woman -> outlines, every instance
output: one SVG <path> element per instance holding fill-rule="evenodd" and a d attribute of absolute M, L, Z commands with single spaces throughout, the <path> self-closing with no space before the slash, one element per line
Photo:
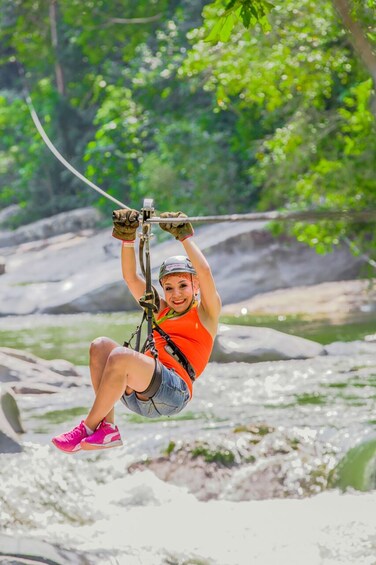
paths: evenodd
<path fill-rule="evenodd" d="M 217 329 L 221 303 L 209 265 L 201 251 L 193 240 L 194 231 L 190 222 L 172 223 L 160 223 L 161 228 L 170 233 L 181 242 L 186 254 L 169 258 L 161 265 L 159 279 L 164 292 L 156 319 L 160 331 L 153 331 L 158 358 L 154 358 L 151 351 L 140 353 L 123 346 L 106 337 L 97 338 L 90 346 L 90 370 L 92 383 L 96 397 L 88 416 L 75 429 L 51 439 L 55 446 L 65 452 L 74 452 L 81 450 L 103 449 L 122 445 L 120 434 L 114 423 L 114 405 L 120 399 L 130 410 L 147 417 L 169 416 L 180 412 L 192 398 L 192 383 L 202 372 L 208 363 Z M 122 269 L 124 280 L 137 302 L 145 294 L 145 281 L 138 275 L 134 245 L 139 223 L 139 212 L 135 210 L 119 210 L 113 213 L 114 223 L 113 236 L 122 240 Z M 165 218 L 187 217 L 180 212 L 168 212 L 160 215 Z M 182 356 L 177 355 L 170 346 L 175 346 Z M 168 342 L 169 337 L 173 343 Z"/>

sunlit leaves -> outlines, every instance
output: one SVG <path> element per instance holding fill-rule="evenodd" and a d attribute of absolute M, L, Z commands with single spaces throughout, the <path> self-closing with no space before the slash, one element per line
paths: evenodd
<path fill-rule="evenodd" d="M 349 92 L 344 98 L 344 106 L 339 109 L 339 113 L 344 119 L 341 129 L 344 134 L 344 152 L 348 155 L 359 155 L 364 151 L 370 150 L 369 140 L 375 135 L 375 119 L 370 110 L 370 102 L 373 91 L 372 79 L 368 79 L 351 88 Z"/>
<path fill-rule="evenodd" d="M 205 25 L 201 33 L 193 31 L 190 36 L 192 48 L 182 72 L 202 80 L 203 88 L 216 94 L 217 105 L 214 111 L 233 111 L 237 113 L 251 107 L 259 118 L 260 137 L 257 143 L 251 135 L 249 140 L 256 162 L 249 170 L 251 180 L 259 189 L 261 194 L 260 207 L 268 209 L 277 207 L 291 209 L 319 208 L 324 209 L 360 209 L 376 207 L 376 181 L 374 175 L 374 165 L 376 161 L 375 120 L 370 110 L 372 95 L 372 84 L 354 53 L 341 22 L 330 1 L 322 0 L 318 2 L 285 0 L 277 3 L 268 16 L 272 28 L 267 35 L 257 26 L 251 33 L 240 24 L 234 25 L 228 42 L 207 43 L 203 40 L 205 28 L 212 28 L 219 16 L 214 11 L 211 3 L 204 12 Z M 322 252 L 340 241 L 344 235 L 354 238 L 368 238 L 368 247 L 376 239 L 369 225 L 327 224 L 321 222 L 315 226 L 295 225 L 294 232 L 301 241 L 306 241 Z M 366 30 L 371 31 L 369 5 L 354 5 L 355 14 Z"/>
<path fill-rule="evenodd" d="M 230 38 L 234 27 L 237 23 L 241 22 L 246 29 L 259 23 L 263 31 L 270 31 L 270 24 L 267 18 L 268 13 L 275 6 L 266 0 L 231 0 L 225 6 L 222 0 L 217 0 L 206 10 L 209 32 L 204 41 L 216 43 L 219 42 L 227 42 Z M 216 19 L 211 23 L 210 12 Z"/>

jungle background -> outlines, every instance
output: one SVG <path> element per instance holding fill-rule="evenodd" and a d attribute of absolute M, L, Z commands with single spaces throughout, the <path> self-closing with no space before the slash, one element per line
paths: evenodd
<path fill-rule="evenodd" d="M 0 0 L 0 140 L 1 208 L 17 203 L 22 211 L 9 220 L 11 228 L 67 210 L 93 205 L 104 208 L 110 222 L 108 202 L 67 171 L 49 152 L 34 126 L 24 96 L 26 87 L 47 133 L 60 152 L 77 169 L 111 195 L 137 209 L 145 196 L 155 198 L 159 210 L 180 209 L 189 214 L 217 214 L 263 210 L 368 210 L 376 207 L 375 82 L 376 78 L 375 31 L 375 0 L 338 0 L 276 0 L 272 3 L 262 0 L 201 1 L 65 0 Z M 355 253 L 364 252 L 375 257 L 376 241 L 372 224 L 329 220 L 316 223 L 294 223 L 290 228 L 297 238 L 325 253 L 346 238 Z"/>

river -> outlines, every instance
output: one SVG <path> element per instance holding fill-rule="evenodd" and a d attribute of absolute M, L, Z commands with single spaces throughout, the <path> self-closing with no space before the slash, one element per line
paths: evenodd
<path fill-rule="evenodd" d="M 26 431 L 23 437 L 24 452 L 0 456 L 0 532 L 16 539 L 42 540 L 70 552 L 70 557 L 55 562 L 94 565 L 306 565 L 376 565 L 376 494 L 375 490 L 376 448 L 375 434 L 376 356 L 360 355 L 318 357 L 314 359 L 257 363 L 210 364 L 196 384 L 194 397 L 184 413 L 177 417 L 151 421 L 127 413 L 120 404 L 116 410 L 124 442 L 124 447 L 102 452 L 90 452 L 67 455 L 59 452 L 50 444 L 50 438 L 73 425 L 84 415 L 92 399 L 91 387 L 72 388 L 53 395 L 25 395 L 17 397 Z M 34 317 L 2 319 L 1 344 L 26 349 L 47 358 L 61 357 L 76 362 L 87 375 L 87 345 L 94 335 L 104 333 L 119 339 L 126 337 L 136 321 L 136 317 L 117 315 L 107 316 Z M 355 482 L 362 491 L 344 487 Z"/>

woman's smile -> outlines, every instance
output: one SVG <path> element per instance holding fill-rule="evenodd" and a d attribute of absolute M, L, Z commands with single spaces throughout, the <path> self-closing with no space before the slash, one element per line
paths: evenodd
<path fill-rule="evenodd" d="M 180 275 L 168 276 L 163 285 L 166 301 L 169 306 L 178 311 L 183 311 L 188 308 L 192 301 L 194 294 L 193 284 L 187 278 Z"/>

